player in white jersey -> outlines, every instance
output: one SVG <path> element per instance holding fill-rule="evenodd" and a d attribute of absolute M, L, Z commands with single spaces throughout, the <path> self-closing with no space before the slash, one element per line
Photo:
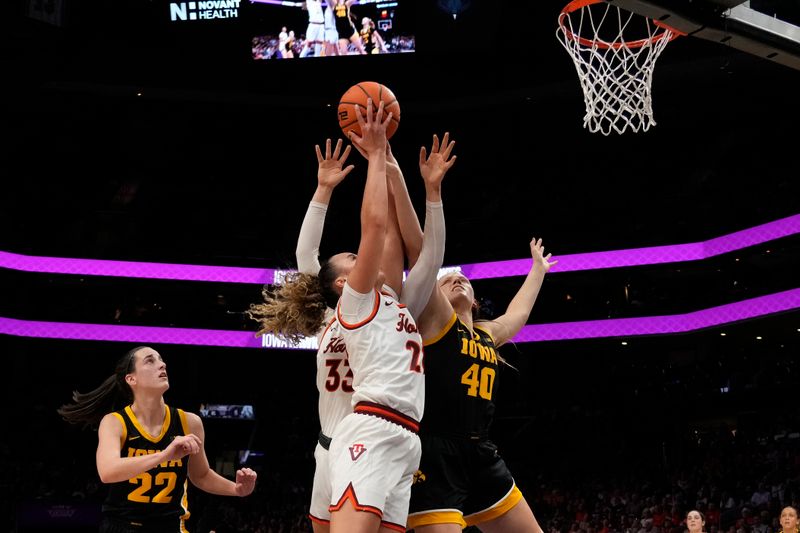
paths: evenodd
<path fill-rule="evenodd" d="M 289 35 L 287 27 L 283 26 L 279 35 L 278 51 L 279 55 L 278 57 L 281 59 L 285 58 L 286 50 L 286 45 L 289 40 Z"/>
<path fill-rule="evenodd" d="M 339 55 L 339 50 L 338 45 L 339 35 L 336 26 L 333 11 L 327 1 L 324 10 L 324 24 L 325 56 L 332 56 Z"/>
<path fill-rule="evenodd" d="M 311 50 L 311 46 L 314 45 L 314 56 L 320 56 L 325 39 L 325 30 L 322 0 L 306 0 L 305 4 L 309 17 L 309 21 L 305 36 L 305 41 L 300 54 L 301 58 L 308 56 Z"/>
<path fill-rule="evenodd" d="M 341 326 L 354 376 L 353 394 L 354 411 L 338 424 L 330 451 L 332 489 L 331 514 L 332 533 L 349 532 L 405 531 L 411 483 L 419 462 L 421 450 L 417 433 L 424 406 L 424 365 L 421 338 L 412 315 L 424 309 L 435 285 L 436 274 L 444 259 L 444 222 L 441 207 L 440 186 L 444 171 L 430 180 L 426 177 L 426 224 L 420 259 L 410 271 L 403 295 L 425 295 L 406 307 L 390 294 L 379 292 L 381 277 L 378 252 L 383 252 L 389 206 L 385 180 L 380 180 L 380 173 L 368 174 L 361 212 L 361 238 L 358 255 L 349 254 L 338 258 L 342 293 L 337 306 L 337 319 Z M 351 139 L 370 163 L 370 170 L 386 162 L 385 122 L 381 123 L 383 110 L 380 105 L 375 122 L 371 116 L 371 104 L 368 104 L 366 121 L 357 113 L 363 136 L 351 135 Z M 435 258 L 432 273 L 419 269 L 431 252 Z M 421 169 L 425 158 L 423 149 L 420 155 Z M 451 146 L 447 147 L 443 160 L 447 160 Z"/>
<path fill-rule="evenodd" d="M 333 317 L 320 337 L 319 349 L 317 353 L 317 386 L 319 393 L 318 409 L 321 428 L 314 454 L 316 465 L 312 490 L 312 496 L 309 509 L 309 517 L 315 532 L 320 533 L 328 530 L 330 519 L 329 507 L 331 498 L 331 486 L 329 474 L 328 451 L 336 427 L 343 418 L 352 412 L 351 402 L 353 374 L 349 367 L 344 341 L 337 320 Z"/>
<path fill-rule="evenodd" d="M 330 515 L 328 508 L 331 500 L 331 488 L 328 473 L 328 449 L 336 424 L 353 410 L 350 404 L 353 374 L 346 356 L 343 338 L 339 332 L 341 325 L 334 320 L 329 320 L 328 326 L 321 336 L 317 358 L 318 365 L 317 384 L 319 392 L 319 410 L 321 431 L 315 453 L 316 467 L 309 514 L 315 532 L 320 533 L 327 531 Z M 354 167 L 344 165 L 351 147 L 341 151 L 341 139 L 331 151 L 331 141 L 327 139 L 324 154 L 317 146 L 318 172 L 318 183 L 302 224 L 296 252 L 298 270 L 315 274 L 320 271 L 319 250 L 327 209 L 333 190 Z M 387 178 L 392 189 L 389 200 L 394 202 L 399 224 L 396 230 L 403 232 L 403 242 L 410 266 L 420 264 L 402 294 L 416 313 L 426 296 L 417 294 L 426 282 L 420 278 L 420 271 L 435 275 L 437 268 L 435 254 L 431 253 L 419 258 L 423 236 L 406 187 L 404 176 L 390 149 L 387 149 Z M 440 149 L 436 135 L 430 157 L 426 155 L 420 159 L 420 171 L 432 184 L 439 183 L 452 164 L 443 153 L 452 151 L 452 143 L 447 143 L 447 133 Z M 398 261 L 397 252 L 384 250 L 382 271 L 400 270 L 391 261 Z M 387 282 L 399 283 L 400 278 L 387 275 Z M 393 518 L 399 513 L 391 509 L 386 515 Z M 392 287 L 384 285 L 384 291 L 393 291 Z M 430 236 L 436 236 L 436 232 L 431 229 Z"/>
<path fill-rule="evenodd" d="M 329 506 L 331 497 L 330 480 L 328 473 L 328 450 L 335 427 L 346 415 L 352 412 L 351 402 L 353 373 L 349 368 L 346 350 L 332 308 L 326 306 L 325 318 L 327 323 L 318 336 L 317 367 L 317 388 L 319 393 L 318 410 L 321 428 L 314 454 L 316 464 L 309 513 L 314 533 L 324 533 L 328 531 L 330 518 Z M 320 271 L 319 250 L 327 208 L 334 189 L 353 169 L 353 165 L 344 166 L 351 150 L 350 145 L 342 151 L 342 140 L 338 141 L 333 152 L 330 139 L 326 141 L 324 157 L 320 147 L 316 147 L 318 163 L 317 186 L 303 221 L 297 243 L 296 258 L 299 272 L 317 276 Z"/>
<path fill-rule="evenodd" d="M 276 286 L 264 292 L 266 303 L 256 306 L 258 313 L 250 313 L 262 323 L 263 329 L 286 337 L 312 334 L 322 322 L 325 305 L 334 305 L 349 274 L 355 267 L 354 254 L 338 254 L 322 265 L 317 276 L 301 273 L 287 278 L 283 286 Z M 443 258 L 443 218 L 439 193 L 441 180 L 455 158 L 448 161 L 452 144 L 439 148 L 437 140 L 429 158 L 423 148 L 420 155 L 420 167 L 426 182 L 426 229 L 422 247 L 423 252 L 411 273 L 403 293 L 411 313 L 424 307 L 435 283 L 436 274 Z M 301 269 L 313 271 L 320 267 L 316 259 L 326 207 L 332 188 L 331 184 L 322 185 L 323 166 L 336 166 L 337 184 L 352 167 L 342 170 L 344 156 L 338 157 L 340 143 L 331 158 L 328 142 L 325 158 L 318 150 L 320 184 L 304 221 L 298 248 L 298 264 Z M 387 152 L 392 170 L 390 179 L 400 178 L 401 183 L 393 183 L 398 212 L 411 213 L 421 239 L 422 235 L 398 168 L 383 140 L 385 153 L 381 157 L 373 152 L 368 154 L 369 165 L 363 212 L 371 204 L 368 200 L 375 197 L 375 175 L 381 172 Z M 325 353 L 326 346 L 340 347 L 337 341 L 330 345 L 330 341 L 338 337 L 335 333 L 341 325 L 334 322 L 324 334 L 319 353 L 320 414 L 323 427 L 330 412 L 324 404 L 328 386 L 333 386 L 337 379 L 330 374 L 330 369 L 321 367 L 333 352 Z M 407 496 L 400 501 L 396 511 L 392 509 L 393 497 L 387 493 L 384 509 L 376 505 L 372 517 L 377 531 L 382 510 L 393 518 L 394 529 L 405 523 L 407 508 Z M 362 223 L 362 227 L 381 235 L 381 244 L 387 243 L 383 256 L 392 254 L 390 233 L 381 234 L 378 226 Z M 382 196 L 383 208 L 373 208 L 371 216 L 387 217 L 386 196 Z M 402 247 L 399 247 L 401 256 L 395 262 L 398 279 L 402 279 Z M 375 257 L 369 246 L 359 248 L 363 258 L 365 248 L 369 257 Z M 378 271 L 374 285 L 379 287 L 383 272 Z M 348 383 L 346 374 L 339 373 L 340 382 Z M 395 275 L 387 270 L 386 283 Z M 374 130 L 378 122 L 370 122 L 369 116 L 367 120 Z M 318 495 L 316 475 L 314 499 Z M 388 211 L 394 213 L 394 205 L 390 203 Z M 314 523 L 314 530 L 319 531 L 320 524 Z M 388 405 L 400 405 L 390 399 Z M 410 332 L 413 320 L 406 325 Z M 407 205 L 402 203 L 401 195 L 407 200 Z M 386 178 L 382 179 L 385 192 Z M 385 129 L 386 121 L 379 125 Z M 318 463 L 317 474 L 322 470 Z M 380 132 L 385 140 L 385 130 Z M 348 525 L 345 530 L 355 530 Z M 348 509 L 356 510 L 351 504 Z"/>

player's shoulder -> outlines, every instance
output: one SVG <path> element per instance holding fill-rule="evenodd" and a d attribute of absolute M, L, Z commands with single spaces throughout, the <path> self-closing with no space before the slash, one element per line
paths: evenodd
<path fill-rule="evenodd" d="M 484 341 L 488 341 L 487 340 L 493 344 L 497 344 L 496 338 L 498 333 L 494 330 L 498 328 L 498 324 L 493 321 L 489 320 L 478 320 L 473 325 L 474 329 L 484 338 Z"/>
<path fill-rule="evenodd" d="M 186 434 L 190 433 L 199 434 L 204 433 L 202 420 L 200 416 L 192 412 L 188 412 L 181 409 L 176 409 L 182 430 Z"/>
<path fill-rule="evenodd" d="M 119 411 L 110 412 L 103 416 L 100 422 L 99 427 L 109 429 L 115 431 L 121 432 L 126 428 L 126 423 L 124 418 Z"/>
<path fill-rule="evenodd" d="M 186 419 L 187 422 L 191 425 L 202 425 L 202 421 L 201 417 L 197 414 L 193 412 L 186 411 L 179 409 L 179 411 L 183 413 L 183 415 Z"/>

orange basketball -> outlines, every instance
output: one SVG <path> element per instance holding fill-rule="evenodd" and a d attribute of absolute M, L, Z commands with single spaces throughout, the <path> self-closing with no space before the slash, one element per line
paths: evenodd
<path fill-rule="evenodd" d="M 361 108 L 362 115 L 366 118 L 367 99 L 371 98 L 373 102 L 373 113 L 377 112 L 378 106 L 383 100 L 385 113 L 392 112 L 392 117 L 386 131 L 387 139 L 391 138 L 396 131 L 400 120 L 400 106 L 393 92 L 386 86 L 376 82 L 367 81 L 356 84 L 349 88 L 342 96 L 338 105 L 338 115 L 339 125 L 347 138 L 351 131 L 359 135 L 361 134 L 355 110 L 357 106 Z"/>

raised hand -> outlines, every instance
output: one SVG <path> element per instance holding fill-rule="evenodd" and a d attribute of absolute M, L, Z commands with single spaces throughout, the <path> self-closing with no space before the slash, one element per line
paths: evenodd
<path fill-rule="evenodd" d="M 201 439 L 193 434 L 187 434 L 187 435 L 175 437 L 169 445 L 164 451 L 165 457 L 165 461 L 173 461 L 189 455 L 193 455 L 200 452 L 202 445 Z"/>
<path fill-rule="evenodd" d="M 535 267 L 541 267 L 546 274 L 552 266 L 558 263 L 558 260 L 550 261 L 552 254 L 544 255 L 544 249 L 541 238 L 537 240 L 534 236 L 530 243 L 531 249 L 531 253 Z"/>
<path fill-rule="evenodd" d="M 419 166 L 421 174 L 426 184 L 436 186 L 440 185 L 446 173 L 456 161 L 457 156 L 451 155 L 455 142 L 449 140 L 449 133 L 445 132 L 441 144 L 437 135 L 433 134 L 433 141 L 430 155 L 428 155 L 424 146 L 420 150 Z"/>
<path fill-rule="evenodd" d="M 387 171 L 393 171 L 400 172 L 399 162 L 396 159 L 391 149 L 390 143 L 387 140 L 386 149 L 386 157 Z M 368 155 L 363 149 L 356 144 L 351 145 L 366 159 Z"/>
<path fill-rule="evenodd" d="M 386 130 L 392 115 L 391 111 L 384 116 L 384 105 L 382 101 L 373 117 L 373 107 L 372 100 L 368 98 L 367 103 L 366 118 L 362 113 L 360 106 L 356 106 L 356 115 L 361 131 L 361 136 L 354 132 L 350 131 L 350 140 L 364 153 L 368 155 L 384 152 L 386 148 L 387 141 L 386 136 Z"/>
<path fill-rule="evenodd" d="M 327 138 L 324 157 L 318 144 L 315 146 L 318 163 L 318 185 L 321 187 L 333 188 L 339 184 L 353 169 L 355 165 L 351 165 L 342 168 L 351 151 L 351 146 L 347 146 L 342 153 L 342 139 L 338 140 L 332 154 L 331 151 L 331 140 Z"/>
<path fill-rule="evenodd" d="M 254 490 L 257 476 L 256 472 L 249 468 L 243 468 L 236 471 L 235 491 L 237 496 L 244 497 L 250 495 Z"/>

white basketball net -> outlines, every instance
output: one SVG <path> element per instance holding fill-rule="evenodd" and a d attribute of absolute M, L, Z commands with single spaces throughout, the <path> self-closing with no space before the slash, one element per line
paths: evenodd
<path fill-rule="evenodd" d="M 561 12 L 556 33 L 559 40 L 572 57 L 582 86 L 586 108 L 584 127 L 595 133 L 599 132 L 608 136 L 613 130 L 622 135 L 629 127 L 633 132 L 646 131 L 656 123 L 653 117 L 651 91 L 653 70 L 657 59 L 665 47 L 676 35 L 666 27 L 657 26 L 648 18 L 621 9 L 616 6 L 600 1 L 579 8 L 570 13 Z M 634 26 L 642 38 L 635 40 L 626 40 L 624 34 L 626 29 L 631 32 Z"/>

